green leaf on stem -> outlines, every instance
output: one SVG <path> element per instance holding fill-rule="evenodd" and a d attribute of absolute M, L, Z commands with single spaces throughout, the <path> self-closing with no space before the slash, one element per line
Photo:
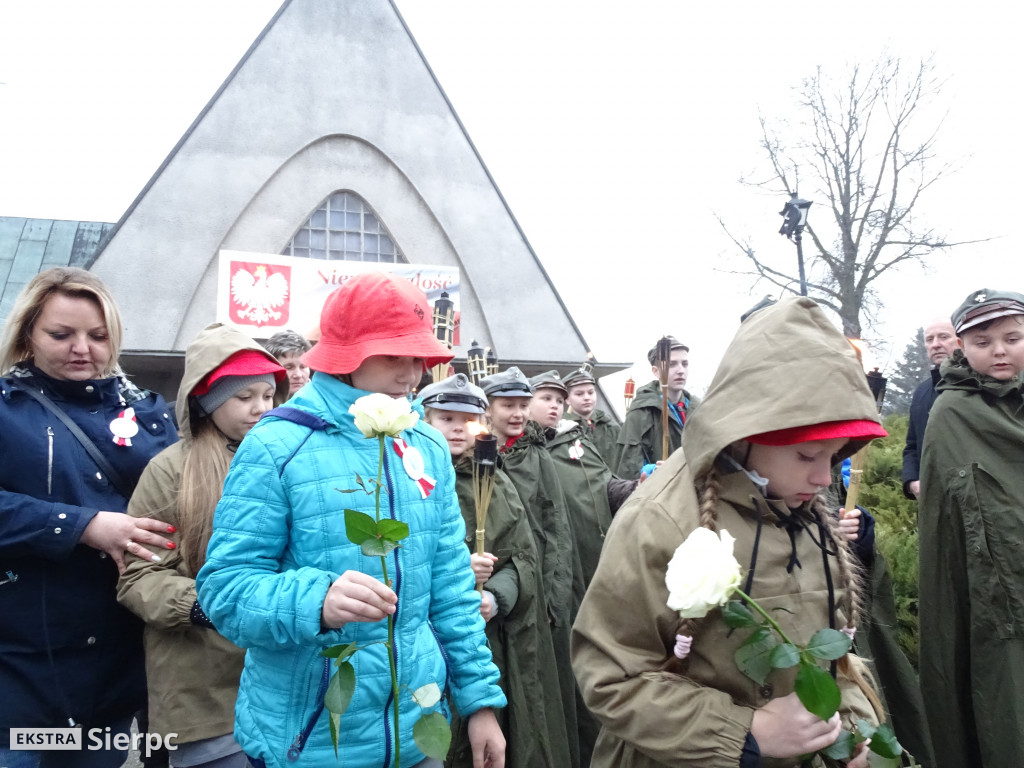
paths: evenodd
<path fill-rule="evenodd" d="M 845 634 L 835 629 L 821 629 L 814 634 L 806 647 L 806 651 L 816 658 L 830 661 L 838 659 L 847 653 L 852 647 L 852 640 Z"/>
<path fill-rule="evenodd" d="M 790 668 L 799 663 L 800 659 L 799 649 L 795 646 L 789 643 L 781 643 L 771 651 L 770 660 L 771 666 L 776 669 L 783 669 Z"/>
<path fill-rule="evenodd" d="M 451 728 L 446 718 L 438 712 L 434 712 L 421 716 L 414 726 L 413 731 L 414 742 L 423 754 L 436 760 L 444 760 L 447 756 L 451 738 Z"/>
<path fill-rule="evenodd" d="M 322 650 L 319 655 L 329 658 L 333 658 L 342 662 L 352 656 L 358 649 L 357 643 L 350 643 L 348 644 L 331 646 Z"/>
<path fill-rule="evenodd" d="M 738 667 L 743 673 L 760 685 L 764 684 L 766 678 L 773 668 L 770 660 L 772 652 L 780 643 L 768 627 L 762 627 L 753 633 L 735 652 L 734 657 Z"/>
<path fill-rule="evenodd" d="M 858 728 L 866 737 L 871 739 L 869 749 L 882 757 L 898 760 L 904 751 L 899 743 L 890 725 L 883 724 L 874 729 L 866 720 L 858 720 Z"/>
<path fill-rule="evenodd" d="M 330 680 L 324 699 L 325 708 L 330 712 L 340 715 L 344 713 L 348 706 L 353 695 L 356 682 L 356 678 L 354 668 L 350 662 L 344 661 L 338 665 L 337 673 Z"/>
<path fill-rule="evenodd" d="M 855 735 L 846 729 L 842 729 L 839 736 L 835 742 L 821 751 L 822 754 L 834 760 L 847 760 L 852 757 L 857 743 Z"/>
<path fill-rule="evenodd" d="M 345 489 L 335 488 L 335 490 L 341 493 L 342 493 L 346 494 L 355 492 L 360 489 Z"/>
<path fill-rule="evenodd" d="M 366 540 L 360 544 L 362 553 L 369 557 L 384 557 L 399 546 L 397 543 L 383 538 L 376 538 Z"/>
<path fill-rule="evenodd" d="M 751 628 L 760 626 L 760 621 L 756 618 L 751 610 L 740 600 L 729 600 L 721 609 L 722 618 L 729 627 L 734 629 L 743 628 Z"/>
<path fill-rule="evenodd" d="M 373 517 L 355 510 L 345 508 L 344 513 L 346 532 L 347 538 L 354 544 L 361 545 L 368 540 L 378 538 L 377 524 Z"/>
<path fill-rule="evenodd" d="M 409 529 L 407 524 L 401 521 L 389 519 L 382 519 L 377 525 L 377 529 L 380 536 L 384 539 L 391 542 L 396 543 L 408 537 L 409 533 Z"/>
<path fill-rule="evenodd" d="M 336 758 L 338 757 L 338 739 L 341 715 L 329 712 L 329 718 L 330 734 Z"/>
<path fill-rule="evenodd" d="M 814 664 L 801 659 L 796 678 L 794 687 L 800 701 L 807 710 L 823 720 L 829 720 L 838 709 L 841 702 L 841 695 L 838 685 L 828 672 Z"/>

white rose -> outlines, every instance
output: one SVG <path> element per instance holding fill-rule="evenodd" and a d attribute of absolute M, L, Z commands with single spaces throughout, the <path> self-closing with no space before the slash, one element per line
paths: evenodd
<path fill-rule="evenodd" d="M 733 555 L 735 539 L 723 529 L 720 536 L 704 527 L 694 530 L 676 550 L 668 565 L 665 581 L 669 591 L 668 607 L 679 611 L 681 618 L 702 618 L 713 608 L 725 604 L 734 590 L 739 587 L 741 578 L 741 566 Z"/>
<path fill-rule="evenodd" d="M 370 438 L 386 435 L 396 437 L 405 429 L 410 428 L 418 421 L 419 415 L 411 409 L 410 402 L 406 398 L 397 399 L 381 393 L 374 393 L 357 399 L 349 408 L 349 413 L 354 416 L 355 425 L 365 437 Z"/>

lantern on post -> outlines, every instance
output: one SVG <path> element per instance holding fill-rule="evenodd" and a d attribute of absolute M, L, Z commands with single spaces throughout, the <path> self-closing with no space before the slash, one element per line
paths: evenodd
<path fill-rule="evenodd" d="M 635 396 L 635 380 L 631 377 L 626 380 L 623 394 L 625 405 L 625 410 L 628 411 Z"/>
<path fill-rule="evenodd" d="M 489 345 L 486 349 L 486 375 L 489 376 L 498 373 L 499 363 L 496 353 Z"/>
<path fill-rule="evenodd" d="M 780 229 L 779 233 L 794 241 L 797 248 L 798 264 L 800 284 L 800 295 L 807 296 L 807 289 L 802 248 L 802 233 L 806 225 L 808 213 L 811 202 L 800 198 L 796 192 L 792 192 L 790 199 L 779 213 L 784 219 L 784 223 Z"/>
<path fill-rule="evenodd" d="M 481 380 L 487 375 L 487 363 L 485 350 L 474 340 L 467 352 L 467 362 L 468 374 L 471 380 L 475 385 L 479 385 Z"/>
<path fill-rule="evenodd" d="M 442 292 L 440 296 L 434 303 L 432 320 L 434 331 L 437 339 L 445 344 L 450 350 L 453 346 L 455 305 L 447 292 Z M 447 378 L 449 365 L 445 364 L 440 364 L 432 368 L 432 377 L 435 383 Z"/>
<path fill-rule="evenodd" d="M 594 356 L 592 352 L 588 351 L 586 361 L 580 366 L 579 370 L 584 373 L 593 377 L 594 373 L 594 368 L 593 364 Z"/>

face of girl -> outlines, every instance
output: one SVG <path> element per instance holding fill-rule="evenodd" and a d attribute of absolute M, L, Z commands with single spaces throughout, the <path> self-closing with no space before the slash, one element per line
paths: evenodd
<path fill-rule="evenodd" d="M 99 304 L 90 298 L 53 294 L 46 301 L 30 335 L 34 363 L 43 373 L 55 379 L 79 381 L 102 378 L 110 365 L 112 354 L 107 327 Z"/>
<path fill-rule="evenodd" d="M 423 358 L 402 356 L 376 355 L 369 357 L 354 371 L 350 374 L 352 385 L 356 389 L 385 394 L 397 399 L 407 397 L 419 382 L 424 370 Z"/>
<path fill-rule="evenodd" d="M 239 442 L 258 421 L 263 414 L 274 406 L 273 400 L 275 391 L 274 387 L 265 383 L 256 383 L 239 391 L 214 411 L 210 418 L 222 433 L 230 440 Z"/>
<path fill-rule="evenodd" d="M 588 418 L 594 410 L 596 406 L 596 393 L 594 385 L 589 383 L 570 387 L 567 401 L 573 412 L 584 418 Z"/>
<path fill-rule="evenodd" d="M 523 433 L 529 414 L 530 399 L 525 397 L 504 397 L 498 396 L 491 398 L 487 411 L 492 431 L 501 443 L 512 437 L 517 437 Z"/>
<path fill-rule="evenodd" d="M 561 392 L 552 388 L 545 387 L 536 390 L 530 402 L 530 418 L 535 421 L 543 427 L 555 427 L 563 416 L 565 398 Z"/>
<path fill-rule="evenodd" d="M 471 449 L 475 443 L 475 436 L 468 431 L 468 425 L 478 421 L 478 414 L 432 409 L 428 413 L 427 422 L 443 434 L 447 442 L 452 456 L 457 457 L 461 456 L 467 449 Z"/>
<path fill-rule="evenodd" d="M 996 319 L 983 330 L 969 329 L 963 332 L 961 340 L 965 356 L 972 369 L 1002 381 L 1011 379 L 1020 373 L 1024 368 L 1024 316 L 1014 315 Z"/>
<path fill-rule="evenodd" d="M 284 367 L 287 373 L 289 382 L 289 398 L 293 395 L 310 380 L 310 372 L 308 367 L 301 362 L 301 353 L 295 352 L 291 352 L 276 358 L 282 367 Z"/>
<path fill-rule="evenodd" d="M 833 456 L 848 442 L 847 438 L 811 441 L 783 446 L 750 445 L 750 451 L 746 466 L 768 480 L 768 497 L 780 499 L 790 508 L 797 508 L 814 497 L 820 490 L 831 484 L 831 471 Z"/>

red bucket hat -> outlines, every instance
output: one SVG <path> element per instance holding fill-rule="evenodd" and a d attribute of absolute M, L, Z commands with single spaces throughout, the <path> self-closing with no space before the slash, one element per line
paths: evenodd
<path fill-rule="evenodd" d="M 844 438 L 856 441 L 864 441 L 887 436 L 886 430 L 877 422 L 870 420 L 847 420 L 827 422 L 790 428 L 758 434 L 745 438 L 748 442 L 761 445 L 774 446 L 782 446 L 817 440 Z"/>
<path fill-rule="evenodd" d="M 451 361 L 455 354 L 436 338 L 432 322 L 432 308 L 424 293 L 403 278 L 385 272 L 366 272 L 353 277 L 327 298 L 321 314 L 319 342 L 302 356 L 302 361 L 314 370 L 330 374 L 344 374 L 353 372 L 368 358 L 375 355 L 388 355 L 423 358 L 427 368 Z"/>

